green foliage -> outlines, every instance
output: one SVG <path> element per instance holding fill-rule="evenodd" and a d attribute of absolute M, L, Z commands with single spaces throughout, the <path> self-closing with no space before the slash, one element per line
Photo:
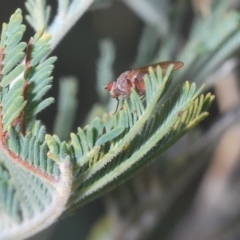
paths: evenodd
<path fill-rule="evenodd" d="M 181 33 L 178 28 L 180 27 L 179 25 L 185 17 L 186 5 L 183 1 L 175 4 L 175 12 L 177 17 L 172 19 L 169 31 L 162 39 L 163 45 L 159 48 L 158 52 L 153 61 L 158 61 L 162 59 L 169 59 L 175 54 L 177 55 L 177 59 L 181 59 L 185 63 L 185 67 L 176 75 L 176 84 L 183 83 L 186 78 L 192 79 L 194 82 L 201 83 L 227 59 L 239 48 L 239 41 L 240 37 L 239 24 L 240 16 L 238 12 L 232 11 L 228 11 L 229 5 L 231 5 L 231 1 L 218 1 L 214 0 L 211 9 L 211 13 L 209 16 L 205 17 L 200 14 L 196 14 L 190 31 L 188 40 L 181 51 L 174 53 L 177 41 L 181 40 Z M 174 89 L 175 85 L 173 84 L 171 89 Z"/>
<path fill-rule="evenodd" d="M 74 185 L 74 193 L 71 197 L 70 211 L 98 194 L 100 190 L 105 190 L 124 180 L 130 176 L 129 172 L 133 173 L 146 164 L 156 156 L 172 144 L 183 134 L 207 116 L 206 110 L 214 98 L 210 95 L 197 97 L 202 89 L 195 93 L 195 85 L 189 85 L 188 82 L 173 95 L 170 100 L 161 103 L 161 99 L 164 95 L 169 84 L 172 68 L 169 68 L 167 73 L 163 78 L 159 67 L 156 74 L 150 69 L 150 77 L 146 76 L 145 81 L 147 88 L 146 101 L 142 102 L 138 94 L 133 90 L 129 100 L 124 103 L 123 110 L 119 111 L 116 115 L 108 117 L 105 121 L 95 118 L 90 126 L 86 126 L 83 130 L 80 127 L 77 134 L 71 134 L 71 141 L 70 146 L 68 146 L 70 158 L 76 163 Z M 59 142 L 49 137 L 48 144 L 52 158 L 56 161 L 61 161 L 61 152 L 64 152 L 65 144 Z M 163 105 L 161 107 L 155 108 L 158 103 Z"/>
<path fill-rule="evenodd" d="M 100 48 L 101 56 L 98 61 L 97 64 L 97 80 L 99 84 L 104 84 L 106 85 L 114 79 L 113 66 L 114 61 L 115 57 L 115 51 L 113 42 L 109 39 L 106 39 L 100 42 Z M 97 91 L 100 98 L 101 103 L 104 105 L 108 104 L 109 100 L 109 95 L 104 88 L 100 88 L 97 84 L 96 91 Z"/>
<path fill-rule="evenodd" d="M 45 33 L 43 29 L 36 33 L 34 37 L 28 43 L 20 42 L 26 27 L 22 23 L 22 17 L 21 10 L 18 9 L 11 17 L 8 24 L 3 24 L 3 29 L 1 37 L 0 57 L 1 67 L 1 103 L 2 107 L 1 130 L 1 151 L 0 155 L 1 175 L 1 211 L 5 211 L 2 218 L 3 225 L 0 226 L 4 236 L 6 226 L 13 226 L 17 223 L 21 223 L 43 211 L 52 200 L 52 186 L 48 184 L 44 184 L 37 175 L 41 175 L 52 180 L 54 176 L 59 176 L 59 170 L 57 164 L 46 156 L 48 149 L 44 139 L 45 133 L 45 128 L 40 122 L 35 120 L 36 114 L 50 104 L 54 98 L 42 99 L 44 95 L 50 87 L 50 83 L 52 79 L 51 74 L 53 67 L 53 62 L 57 59 L 53 57 L 43 61 L 42 60 L 50 49 L 49 45 L 50 35 Z M 26 45 L 28 50 L 25 51 Z"/>
<path fill-rule="evenodd" d="M 94 118 L 89 125 L 83 128 L 78 128 L 77 133 L 70 133 L 70 142 L 61 141 L 59 136 L 47 134 L 45 128 L 40 121 L 36 120 L 36 115 L 54 101 L 52 97 L 44 99 L 44 96 L 51 86 L 53 65 L 56 60 L 55 56 L 46 58 L 51 51 L 50 46 L 51 35 L 45 32 L 45 28 L 41 27 L 27 44 L 20 42 L 26 27 L 22 23 L 22 11 L 18 9 L 12 16 L 8 24 L 3 24 L 0 47 L 1 85 L 1 103 L 2 107 L 0 135 L 0 196 L 0 213 L 1 217 L 0 230 L 3 239 L 24 238 L 31 235 L 53 223 L 62 213 L 72 211 L 81 205 L 102 194 L 130 177 L 179 139 L 185 133 L 201 121 L 208 115 L 207 110 L 214 98 L 211 94 L 200 95 L 202 88 L 196 91 L 196 86 L 187 82 L 175 90 L 172 96 L 167 95 L 173 75 L 173 65 L 169 67 L 163 76 L 160 66 L 155 70 L 149 67 L 149 73 L 144 78 L 146 89 L 146 94 L 143 100 L 133 88 L 129 99 L 124 99 L 122 107 L 115 115 L 106 114 L 101 118 Z M 76 108 L 76 101 L 67 101 L 61 103 L 65 110 L 59 113 L 59 118 L 67 113 L 68 107 L 73 110 Z M 109 66 L 113 63 L 113 45 L 110 54 L 99 65 Z M 45 17 L 40 23 L 47 22 L 49 15 L 43 0 L 41 11 L 46 12 Z M 61 12 L 66 11 L 69 6 L 65 0 L 60 7 Z M 72 93 L 76 85 L 68 85 L 67 92 Z M 28 1 L 26 6 L 30 9 L 36 1 Z M 34 21 L 35 14 L 28 16 L 29 21 Z M 103 72 L 99 74 L 99 79 L 107 75 Z M 78 3 L 72 3 L 70 10 Z M 56 132 L 61 133 L 59 125 Z M 71 122 L 74 116 L 69 116 Z M 62 132 L 65 139 L 67 134 Z M 111 42 L 106 43 L 109 47 Z M 63 121 L 60 125 L 64 126 Z M 103 102 L 107 100 L 102 98 Z"/>
<path fill-rule="evenodd" d="M 46 4 L 46 0 L 40 0 L 42 1 L 34 0 L 27 0 L 25 3 L 26 9 L 27 9 L 29 14 L 26 17 L 27 22 L 28 20 L 29 25 L 33 27 L 36 31 L 40 29 L 43 26 L 48 24 L 50 16 L 51 11 L 51 7 L 50 6 Z"/>
<path fill-rule="evenodd" d="M 64 78 L 60 80 L 59 96 L 58 103 L 58 112 L 55 121 L 54 128 L 54 132 L 60 139 L 64 140 L 68 140 L 69 136 L 69 134 L 71 131 L 71 127 L 75 118 L 77 110 L 77 105 L 78 101 L 76 96 L 78 88 L 77 79 L 76 79 L 72 77 L 67 77 L 69 78 Z M 67 96 L 72 96 L 70 97 Z"/>

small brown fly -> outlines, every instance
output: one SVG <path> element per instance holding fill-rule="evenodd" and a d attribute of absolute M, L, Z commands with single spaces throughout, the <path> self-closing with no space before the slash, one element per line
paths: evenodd
<path fill-rule="evenodd" d="M 117 111 L 119 103 L 119 96 L 121 95 L 125 97 L 129 97 L 131 93 L 131 88 L 134 88 L 136 91 L 140 96 L 144 96 L 146 92 L 145 88 L 144 77 L 148 72 L 148 67 L 152 67 L 155 72 L 158 66 L 162 67 L 161 68 L 163 76 L 166 72 L 166 71 L 171 64 L 174 66 L 173 70 L 175 71 L 179 69 L 184 65 L 182 62 L 178 61 L 163 61 L 165 62 L 160 62 L 146 66 L 139 68 L 138 68 L 123 72 L 118 78 L 116 82 L 111 82 L 105 87 L 109 92 L 112 98 L 116 98 L 117 102 L 118 101 L 116 109 L 114 113 Z"/>

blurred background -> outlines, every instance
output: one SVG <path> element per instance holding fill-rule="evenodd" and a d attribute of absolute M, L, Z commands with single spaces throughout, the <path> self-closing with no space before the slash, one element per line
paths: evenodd
<path fill-rule="evenodd" d="M 133 178 L 101 198 L 85 205 L 73 215 L 65 217 L 49 228 L 31 239 L 67 239 L 71 240 L 94 239 L 135 239 L 145 240 L 158 239 L 189 240 L 235 240 L 240 239 L 240 108 L 239 80 L 240 26 L 239 0 L 121 0 L 97 0 L 90 10 L 86 12 L 51 54 L 58 57 L 53 74 L 54 78 L 53 87 L 48 94 L 55 97 L 57 103 L 58 99 L 59 79 L 64 76 L 74 76 L 78 79 L 79 89 L 77 93 L 78 107 L 71 131 L 75 132 L 78 125 L 82 127 L 91 116 L 101 115 L 105 111 L 113 111 L 115 104 L 102 89 L 107 82 L 114 80 L 123 72 L 133 67 L 137 67 L 164 60 L 179 60 L 184 62 L 186 66 L 174 76 L 173 88 L 187 80 L 195 82 L 199 85 L 206 83 L 206 92 L 210 91 L 216 93 L 216 100 L 210 110 L 210 115 L 201 125 L 190 132 L 164 154 Z M 1 1 L 0 22 L 7 21 L 16 8 L 20 8 L 26 13 L 23 0 Z M 53 133 L 55 117 L 57 112 L 57 104 L 53 105 L 38 116 L 46 125 L 49 133 Z M 47 1 L 52 7 L 52 16 L 54 16 L 57 8 L 57 1 Z M 29 27 L 25 35 L 25 41 L 35 32 Z M 104 62 L 107 66 L 102 73 L 100 66 Z"/>

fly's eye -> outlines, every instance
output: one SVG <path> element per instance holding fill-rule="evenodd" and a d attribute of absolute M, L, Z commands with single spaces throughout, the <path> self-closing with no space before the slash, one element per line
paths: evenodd
<path fill-rule="evenodd" d="M 108 83 L 108 85 L 103 89 L 106 89 L 110 92 L 112 88 L 113 84 L 113 82 L 112 82 Z"/>

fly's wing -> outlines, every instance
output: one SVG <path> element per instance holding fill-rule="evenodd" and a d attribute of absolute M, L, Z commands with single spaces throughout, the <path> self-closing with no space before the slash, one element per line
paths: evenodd
<path fill-rule="evenodd" d="M 165 74 L 167 69 L 168 69 L 168 68 L 172 63 L 174 66 L 174 71 L 178 70 L 179 69 L 184 65 L 183 62 L 179 61 L 163 61 L 165 62 L 160 62 L 152 64 L 142 67 L 133 69 L 132 71 L 137 71 L 146 73 L 148 72 L 148 68 L 151 67 L 155 70 L 156 70 L 157 66 L 160 66 L 162 70 L 162 73 Z"/>
<path fill-rule="evenodd" d="M 174 69 L 173 70 L 175 71 L 179 69 L 184 65 L 182 62 L 178 61 L 163 61 L 165 62 L 160 62 L 152 64 L 142 67 L 134 69 L 133 70 L 128 72 L 128 74 L 131 80 L 134 87 L 137 91 L 139 95 L 144 95 L 146 91 L 145 88 L 144 77 L 148 72 L 148 68 L 151 67 L 156 71 L 157 66 L 160 66 L 162 71 L 163 76 L 164 75 L 170 65 L 174 65 Z M 170 81 L 169 82 L 170 84 Z"/>

